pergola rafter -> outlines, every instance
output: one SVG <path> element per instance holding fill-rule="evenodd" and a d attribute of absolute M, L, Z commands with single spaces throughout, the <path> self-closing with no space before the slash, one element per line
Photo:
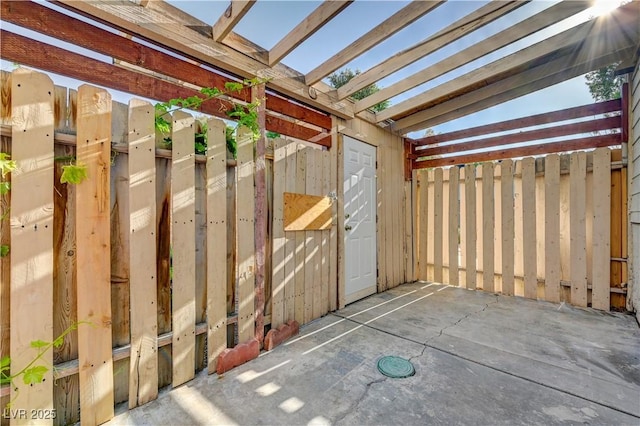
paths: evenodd
<path fill-rule="evenodd" d="M 414 22 L 439 6 L 441 6 L 446 0 L 431 1 L 419 0 L 413 0 L 413 1 L 352 43 L 305 75 L 305 83 L 311 86 L 376 45 Z"/>
<path fill-rule="evenodd" d="M 571 1 L 565 0 L 523 21 L 473 45 L 432 65 L 373 94 L 355 103 L 355 111 L 361 111 L 413 88 L 436 78 L 510 44 L 522 39 L 553 24 L 576 14 L 589 7 L 589 1 Z"/>
<path fill-rule="evenodd" d="M 472 32 L 492 22 L 517 8 L 525 5 L 529 1 L 503 1 L 495 0 L 465 16 L 417 44 L 396 54 L 352 79 L 346 84 L 338 89 L 338 98 L 343 99 L 393 73 L 438 50 Z"/>
<path fill-rule="evenodd" d="M 221 15 L 212 28 L 212 35 L 214 40 L 218 42 L 223 40 L 246 14 L 251 8 L 255 4 L 256 0 L 231 0 L 230 4 L 223 15 Z"/>

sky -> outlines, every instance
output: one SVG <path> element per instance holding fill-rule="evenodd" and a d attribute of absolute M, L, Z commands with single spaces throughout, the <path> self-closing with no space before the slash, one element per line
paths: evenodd
<path fill-rule="evenodd" d="M 357 0 L 282 60 L 283 63 L 303 73 L 308 72 L 407 4 L 407 1 L 385 0 Z M 585 83 L 585 78 L 581 76 L 546 89 L 432 128 L 437 134 L 469 127 L 561 109 L 593 102 Z M 410 47 L 454 21 L 486 4 L 486 1 L 464 0 L 450 0 L 364 54 L 349 63 L 347 67 L 364 71 L 402 50 Z M 319 5 L 320 1 L 300 0 L 259 0 L 235 28 L 236 32 L 267 49 L 271 48 Z M 551 6 L 558 1 L 534 0 L 528 4 L 380 81 L 378 86 L 386 87 L 446 57 L 506 28 L 514 23 Z M 395 104 L 522 48 L 537 42 L 564 29 L 577 25 L 593 14 L 587 11 L 580 17 L 560 23 L 462 67 L 393 98 L 391 102 Z M 169 2 L 205 22 L 212 24 L 226 9 L 229 1 L 205 0 L 170 0 Z M 3 22 L 2 27 L 8 30 L 25 34 L 106 61 L 111 59 L 106 57 L 49 39 Z M 55 83 L 69 87 L 77 87 L 76 81 L 51 75 Z M 126 103 L 131 96 L 111 90 L 114 100 Z M 2 60 L 2 69 L 12 69 L 12 64 Z M 419 137 L 424 132 L 413 132 L 409 137 Z"/>

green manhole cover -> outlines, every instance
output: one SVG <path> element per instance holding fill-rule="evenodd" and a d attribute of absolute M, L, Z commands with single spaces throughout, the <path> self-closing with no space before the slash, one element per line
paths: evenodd
<path fill-rule="evenodd" d="M 378 361 L 377 366 L 378 370 L 384 375 L 393 378 L 404 378 L 412 376 L 415 374 L 415 369 L 411 362 L 403 358 L 395 356 L 385 356 Z"/>

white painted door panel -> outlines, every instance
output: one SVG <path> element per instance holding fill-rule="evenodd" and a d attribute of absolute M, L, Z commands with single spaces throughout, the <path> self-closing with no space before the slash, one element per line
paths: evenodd
<path fill-rule="evenodd" d="M 344 183 L 345 241 L 345 302 L 349 303 L 375 293 L 377 280 L 376 265 L 377 248 L 376 243 L 376 180 L 375 176 L 376 160 L 376 148 L 344 135 Z"/>

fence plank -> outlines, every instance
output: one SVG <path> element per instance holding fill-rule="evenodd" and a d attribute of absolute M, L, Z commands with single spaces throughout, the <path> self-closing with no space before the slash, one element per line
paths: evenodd
<path fill-rule="evenodd" d="M 254 164 L 252 132 L 243 128 L 238 131 L 237 139 L 238 153 L 237 180 L 237 220 L 238 294 L 237 298 L 238 310 L 238 338 L 240 344 L 246 342 L 255 336 L 254 290 L 255 284 L 254 235 Z"/>
<path fill-rule="evenodd" d="M 502 170 L 499 162 L 494 165 L 494 184 L 493 188 L 494 192 L 494 255 L 494 291 L 498 293 L 502 292 L 502 277 L 501 273 L 502 269 L 502 208 L 501 185 L 501 176 Z"/>
<path fill-rule="evenodd" d="M 329 256 L 329 237 L 330 229 L 319 232 L 321 236 L 321 259 L 322 263 L 321 296 L 321 316 L 327 313 L 329 309 L 329 286 L 330 281 Z M 321 152 L 322 158 L 322 186 L 320 195 L 327 196 L 330 188 L 330 161 L 329 152 L 324 150 Z M 292 186 L 295 186 L 295 175 L 292 175 Z M 289 284 L 286 288 L 290 288 Z"/>
<path fill-rule="evenodd" d="M 494 258 L 494 222 L 495 218 L 494 205 L 494 165 L 491 161 L 482 165 L 482 174 L 483 222 L 483 250 L 484 254 L 483 261 L 483 288 L 485 291 L 494 292 L 495 288 L 494 269 L 495 269 Z"/>
<path fill-rule="evenodd" d="M 296 246 L 295 253 L 295 262 L 296 266 L 295 273 L 295 320 L 300 324 L 305 323 L 305 290 L 306 278 L 305 261 L 306 251 L 305 247 L 306 241 L 306 232 L 295 232 L 295 242 Z M 306 150 L 303 144 L 294 144 L 296 151 L 296 193 L 306 193 L 306 169 L 307 165 Z"/>
<path fill-rule="evenodd" d="M 54 126 L 53 101 L 53 83 L 47 75 L 27 70 L 19 69 L 13 72 L 11 80 L 12 158 L 18 166 L 12 173 L 11 188 L 12 194 L 10 214 L 11 231 L 10 248 L 11 257 L 10 261 L 11 269 L 10 294 L 1 296 L 10 300 L 10 341 L 11 373 L 16 374 L 31 362 L 36 352 L 30 345 L 31 341 L 39 339 L 48 342 L 53 341 L 53 210 L 54 206 L 53 191 L 54 148 L 53 143 Z M 44 375 L 45 381 L 35 386 L 24 385 L 22 379 L 17 379 L 11 388 L 11 407 L 49 411 L 53 409 L 53 385 L 52 372 L 50 368 Z M 27 415 L 25 419 L 12 419 L 11 424 L 30 424 L 35 420 Z M 43 356 L 43 362 L 49 366 L 53 361 L 52 351 L 47 351 Z"/>
<path fill-rule="evenodd" d="M 450 182 L 450 172 L 454 169 L 450 168 L 443 171 L 443 190 L 442 199 L 443 211 L 442 216 L 443 220 L 442 237 L 442 251 L 443 265 L 446 266 L 446 274 L 443 268 L 443 283 L 450 283 L 449 273 L 450 267 L 449 233 L 449 229 L 451 225 L 450 220 L 450 188 L 449 190 Z"/>
<path fill-rule="evenodd" d="M 272 308 L 271 327 L 278 327 L 284 320 L 284 277 L 285 271 L 284 267 L 285 251 L 285 237 L 283 213 L 283 194 L 285 190 L 286 162 L 287 154 L 286 141 L 279 138 L 274 141 L 274 177 L 273 190 L 274 204 L 272 228 Z"/>
<path fill-rule="evenodd" d="M 514 295 L 514 211 L 513 160 L 503 160 L 501 163 L 501 189 L 502 245 L 502 293 L 506 295 Z"/>
<path fill-rule="evenodd" d="M 459 286 L 459 268 L 458 257 L 459 245 L 458 247 L 459 237 L 460 206 L 459 197 L 459 167 L 453 167 L 449 169 L 449 233 L 449 284 L 455 286 Z"/>
<path fill-rule="evenodd" d="M 128 157 L 129 239 L 131 352 L 129 370 L 129 409 L 158 398 L 157 322 L 156 241 L 155 235 L 156 213 L 155 207 L 156 191 L 154 107 L 150 103 L 134 99 L 129 102 L 128 135 L 129 152 Z"/>
<path fill-rule="evenodd" d="M 466 289 L 476 289 L 476 184 L 476 170 L 474 165 L 465 165 L 465 197 L 466 243 Z"/>
<path fill-rule="evenodd" d="M 570 215 L 571 219 L 570 223 L 571 245 L 570 251 L 571 255 L 570 265 L 571 283 L 571 303 L 577 306 L 587 307 L 587 274 L 586 241 L 586 219 L 585 215 L 586 203 L 586 155 L 583 151 L 570 154 Z"/>
<path fill-rule="evenodd" d="M 434 230 L 433 235 L 434 245 L 433 256 L 434 266 L 434 281 L 441 283 L 443 282 L 443 168 L 437 168 L 434 172 L 434 219 L 433 224 Z"/>
<path fill-rule="evenodd" d="M 550 154 L 545 159 L 545 194 L 544 198 L 545 214 L 545 270 L 544 297 L 546 301 L 556 302 L 560 302 L 560 282 L 561 278 L 560 257 L 560 174 L 560 157 L 556 154 Z"/>
<path fill-rule="evenodd" d="M 172 213 L 171 217 L 172 263 L 173 270 L 172 279 L 172 349 L 173 353 L 172 386 L 175 387 L 193 378 L 195 369 L 195 227 L 195 181 L 194 122 L 192 115 L 177 110 L 173 115 L 172 141 L 171 202 Z"/>
<path fill-rule="evenodd" d="M 417 171 L 418 185 L 417 183 L 418 194 L 417 211 L 418 221 L 417 219 L 418 227 L 417 231 L 418 241 L 418 280 L 427 281 L 427 227 L 429 218 L 428 215 L 428 192 L 427 169 Z"/>
<path fill-rule="evenodd" d="M 293 320 L 295 315 L 295 276 L 296 264 L 295 260 L 296 244 L 296 233 L 285 234 L 284 269 L 284 277 L 283 298 L 284 302 L 283 309 L 283 321 Z M 284 160 L 286 165 L 285 191 L 294 193 L 296 189 L 297 169 L 296 148 L 295 144 L 290 144 L 286 146 L 286 152 Z M 272 322 L 272 328 L 276 325 Z M 281 284 L 278 283 L 273 286 Z"/>
<path fill-rule="evenodd" d="M 460 214 L 459 223 L 459 251 L 460 249 L 459 264 L 463 267 L 460 271 L 459 286 L 466 288 L 466 261 L 467 253 L 466 255 L 467 248 L 466 241 L 466 176 L 464 167 L 459 167 L 459 188 L 458 190 L 459 194 L 460 206 L 459 210 Z"/>
<path fill-rule="evenodd" d="M 434 275 L 435 247 L 435 186 L 434 182 L 435 178 L 433 169 L 429 169 L 426 174 L 427 190 L 427 211 L 428 219 L 426 224 L 427 228 L 427 236 L 426 240 L 427 248 L 426 254 L 427 266 L 427 280 L 432 281 L 434 280 Z"/>
<path fill-rule="evenodd" d="M 483 277 L 484 278 L 482 274 L 477 272 L 483 270 L 484 260 L 484 255 L 483 244 L 484 240 L 483 236 L 484 232 L 483 225 L 483 197 L 482 193 L 483 169 L 481 165 L 476 165 L 475 170 L 476 175 L 475 178 L 476 183 L 475 192 L 475 202 L 476 206 L 475 210 L 476 214 L 475 235 L 476 249 L 475 253 L 476 261 L 475 265 L 476 277 L 476 289 L 484 289 Z"/>
<path fill-rule="evenodd" d="M 77 149 L 77 163 L 87 165 L 88 178 L 76 187 L 76 214 L 78 310 L 78 320 L 91 322 L 94 327 L 79 327 L 78 335 L 81 421 L 88 424 L 100 424 L 113 417 L 114 409 L 111 313 L 111 294 L 109 257 L 104 254 L 110 252 L 109 206 L 110 191 L 109 187 L 111 135 L 111 97 L 105 90 L 82 84 L 78 90 Z"/>
<path fill-rule="evenodd" d="M 524 282 L 524 297 L 533 299 L 537 299 L 537 255 L 536 232 L 535 171 L 535 160 L 530 157 L 522 159 L 522 196 L 523 218 L 523 260 Z"/>
<path fill-rule="evenodd" d="M 414 281 L 418 280 L 419 261 L 418 254 L 418 241 L 419 237 L 418 233 L 419 227 L 418 206 L 419 208 L 418 199 L 419 195 L 418 176 L 418 170 L 412 170 L 411 193 L 411 208 L 410 210 L 412 219 L 411 240 L 413 257 L 412 258 L 412 268 L 413 274 L 410 281 Z M 382 231 L 378 230 L 378 234 Z"/>
<path fill-rule="evenodd" d="M 523 208 L 522 160 L 514 161 L 514 238 L 514 295 L 524 296 L 523 280 L 524 274 L 524 267 L 523 262 L 524 258 L 523 249 L 524 251 Z"/>
<path fill-rule="evenodd" d="M 611 151 L 606 148 L 598 148 L 593 155 L 593 225 L 592 296 L 592 307 L 608 311 L 610 307 L 610 232 L 611 210 L 610 202 L 611 180 Z"/>
<path fill-rule="evenodd" d="M 313 270 L 312 287 L 312 319 L 320 317 L 322 310 L 322 303 L 321 299 L 322 295 L 321 254 L 321 231 L 311 231 L 313 242 L 312 256 L 310 262 Z M 311 181 L 307 181 L 307 186 L 312 192 L 307 193 L 311 195 L 320 195 L 321 191 L 322 169 L 322 162 L 321 151 L 316 149 L 312 149 L 313 155 L 308 157 L 307 172 L 312 171 Z M 308 185 L 311 182 L 311 186 Z"/>
<path fill-rule="evenodd" d="M 334 201 L 334 204 L 332 208 L 332 226 L 330 232 L 330 246 L 329 250 L 331 258 L 330 263 L 329 294 L 329 311 L 335 311 L 337 308 L 337 273 L 338 275 L 337 260 L 338 235 L 337 228 L 337 202 Z M 338 170 L 337 139 L 336 139 L 329 150 L 330 156 L 331 180 L 330 185 L 330 190 L 337 198 L 338 178 Z M 296 180 L 300 180 L 298 176 Z"/>
<path fill-rule="evenodd" d="M 208 369 L 209 375 L 216 371 L 218 355 L 227 347 L 226 303 L 227 295 L 227 230 L 228 226 L 227 215 L 227 199 L 226 124 L 220 120 L 210 118 L 208 122 L 206 177 L 206 196 L 207 238 L 206 242 L 207 262 L 207 311 L 208 333 L 207 341 Z"/>

